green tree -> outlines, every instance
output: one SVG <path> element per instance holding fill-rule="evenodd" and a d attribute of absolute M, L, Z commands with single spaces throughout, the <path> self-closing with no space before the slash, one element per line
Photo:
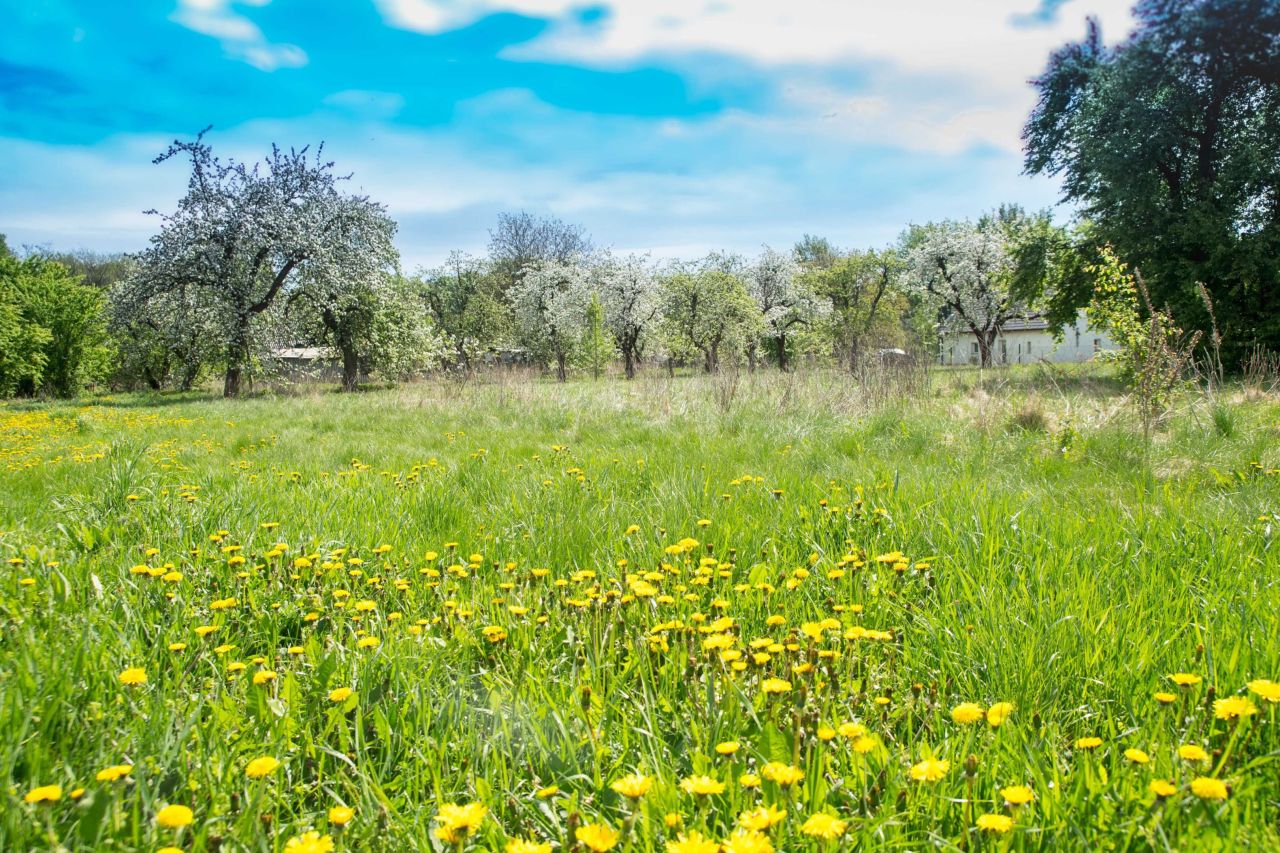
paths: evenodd
<path fill-rule="evenodd" d="M 883 344 L 899 344 L 903 336 L 900 320 L 906 307 L 905 295 L 901 292 L 899 279 L 906 270 L 902 255 L 892 249 L 834 254 L 821 264 L 810 262 L 804 276 L 812 290 L 830 303 L 832 309 L 827 319 L 830 340 L 837 357 L 851 371 L 857 371 L 867 342 L 873 338 Z"/>
<path fill-rule="evenodd" d="M 592 292 L 585 308 L 585 321 L 581 340 L 575 351 L 582 365 L 592 372 L 593 379 L 598 379 L 606 365 L 614 358 L 615 352 L 614 342 L 605 322 L 605 312 L 598 293 Z"/>
<path fill-rule="evenodd" d="M 63 397 L 73 397 L 88 385 L 105 379 L 112 369 L 112 351 L 108 344 L 104 296 L 97 288 L 85 285 L 59 263 L 39 254 L 20 260 L 9 254 L 0 257 L 0 393 L 28 395 L 41 392 Z"/>
<path fill-rule="evenodd" d="M 1206 329 L 1210 319 L 1196 283 L 1203 281 L 1212 297 L 1230 356 L 1258 344 L 1280 349 L 1280 179 L 1280 0 L 1144 0 L 1135 7 L 1136 29 L 1126 42 L 1107 48 L 1095 21 L 1090 22 L 1085 39 L 1056 51 L 1038 81 L 1039 100 L 1024 129 L 1027 172 L 1062 176 L 1065 200 L 1078 204 L 1089 221 L 1095 247 L 1110 243 L 1121 258 L 1142 270 L 1155 305 L 1169 307 L 1180 326 Z M 1086 305 L 1092 296 L 1076 277 L 1076 287 L 1058 290 L 1056 314 Z M 1077 270 L 1097 261 L 1096 248 L 1075 261 Z"/>
<path fill-rule="evenodd" d="M 720 256 L 710 256 L 699 265 L 689 269 L 678 269 L 662 281 L 662 324 L 666 345 L 671 355 L 678 359 L 700 356 L 705 372 L 716 372 L 726 352 L 742 352 L 749 341 L 757 340 L 763 330 L 763 319 L 742 278 L 727 270 Z"/>
<path fill-rule="evenodd" d="M 469 370 L 483 353 L 509 343 L 514 333 L 515 322 L 510 306 L 504 301 L 500 276 L 489 264 L 459 252 L 453 252 L 441 267 L 421 274 L 419 290 L 437 329 L 445 338 L 448 344 L 447 362 Z"/>

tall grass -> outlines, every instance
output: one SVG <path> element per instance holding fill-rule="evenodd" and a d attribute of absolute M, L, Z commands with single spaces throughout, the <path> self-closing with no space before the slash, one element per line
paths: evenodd
<path fill-rule="evenodd" d="M 1280 565 L 1274 540 L 1280 519 L 1280 404 L 1273 396 L 1217 391 L 1230 416 L 1201 419 L 1188 399 L 1147 449 L 1138 423 L 1105 373 L 937 373 L 898 396 L 828 372 L 668 378 L 553 384 L 521 377 L 426 383 L 360 395 L 313 392 L 232 402 L 195 395 L 124 397 L 0 410 L 0 672 L 0 770 L 10 787 L 0 819 L 0 849 L 278 849 L 311 828 L 349 850 L 451 849 L 432 833 L 441 804 L 481 801 L 489 815 L 463 845 L 492 851 L 521 836 L 574 849 L 577 826 L 603 820 L 624 833 L 617 849 L 660 850 L 692 830 L 728 840 L 739 813 L 769 801 L 790 814 L 769 836 L 775 849 L 913 848 L 1276 847 L 1276 705 L 1245 689 L 1250 680 L 1280 678 Z M 805 779 L 793 787 L 739 785 L 768 760 L 800 766 Z M 962 702 L 1016 706 L 1003 725 L 955 723 L 950 710 Z M 847 821 L 842 840 L 822 841 L 801 830 L 821 810 Z M 1259 710 L 1237 723 L 1215 717 L 1213 701 L 1239 694 Z M 167 802 L 191 806 L 196 819 L 183 831 L 158 826 L 154 816 Z M 609 788 L 633 770 L 657 779 L 636 804 Z M 700 798 L 679 789 L 682 777 L 706 773 L 727 784 L 724 793 Z M 865 754 L 822 728 L 857 722 L 876 740 Z M 940 782 L 913 781 L 908 768 L 931 755 L 951 762 Z M 1200 799 L 1189 785 L 1199 775 L 1228 781 L 1226 800 Z M 283 762 L 267 779 L 246 779 L 246 763 L 263 755 Z M 55 804 L 23 803 L 32 788 L 56 783 L 64 792 Z M 1008 834 L 976 828 L 983 813 L 1013 817 Z M 1027 784 L 1036 800 L 1014 809 L 999 791 Z M 1184 761 L 1174 750 L 1190 743 L 1210 752 L 1209 762 Z M 723 634 L 746 668 L 703 643 Z M 145 669 L 147 683 L 129 688 L 117 676 L 129 666 Z M 338 803 L 356 808 L 345 828 L 326 817 Z M 96 782 L 101 769 L 132 765 L 123 781 Z M 885 632 L 890 639 L 843 639 L 852 627 Z M 762 694 L 767 677 L 790 681 L 789 693 Z M 801 629 L 826 618 L 840 624 L 813 637 Z M 1166 799 L 1148 789 L 1157 777 L 1177 787 Z M 1167 678 L 1179 671 L 1203 681 L 1181 689 Z M 1148 765 L 1124 757 L 1134 747 L 1150 754 Z"/>

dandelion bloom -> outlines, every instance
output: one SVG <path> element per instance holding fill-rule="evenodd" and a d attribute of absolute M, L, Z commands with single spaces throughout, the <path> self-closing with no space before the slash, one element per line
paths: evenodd
<path fill-rule="evenodd" d="M 46 785 L 37 787 L 28 792 L 24 797 L 24 802 L 31 804 L 42 803 L 46 802 L 50 803 L 59 801 L 63 793 L 61 786 L 57 785 Z"/>
<path fill-rule="evenodd" d="M 943 778 L 950 769 L 950 761 L 929 758 L 921 761 L 910 768 L 909 775 L 914 781 L 934 782 Z"/>
<path fill-rule="evenodd" d="M 765 779 L 784 787 L 797 783 L 803 780 L 805 774 L 803 770 L 797 767 L 778 762 L 768 762 L 761 769 L 761 776 Z"/>
<path fill-rule="evenodd" d="M 351 696 L 353 692 L 351 688 L 343 686 L 335 689 L 330 692 L 328 697 L 331 702 L 338 703 L 343 702 Z"/>
<path fill-rule="evenodd" d="M 611 788 L 616 793 L 633 800 L 639 799 L 649 792 L 652 786 L 653 778 L 634 773 L 622 777 L 612 783 Z"/>
<path fill-rule="evenodd" d="M 1180 672 L 1169 675 L 1170 680 L 1171 680 L 1180 687 L 1187 688 L 1200 684 L 1202 680 L 1201 676 L 1190 673 Z"/>
<path fill-rule="evenodd" d="M 1076 740 L 1074 744 L 1077 750 L 1092 750 L 1102 745 L 1103 741 L 1100 737 L 1092 736 L 1086 736 Z"/>
<path fill-rule="evenodd" d="M 357 648 L 362 649 L 369 649 L 378 647 L 380 644 L 380 639 L 375 636 L 369 636 L 361 639 L 357 642 Z"/>
<path fill-rule="evenodd" d="M 745 829 L 752 831 L 767 831 L 784 820 L 787 814 L 785 810 L 778 809 L 775 805 L 770 804 L 740 814 L 738 818 L 738 824 Z"/>
<path fill-rule="evenodd" d="M 1247 686 L 1249 690 L 1257 695 L 1264 700 L 1273 703 L 1280 702 L 1280 684 L 1268 679 L 1256 679 L 1249 682 Z"/>
<path fill-rule="evenodd" d="M 842 736 L 851 739 L 857 738 L 866 735 L 868 731 L 867 727 L 861 723 L 853 722 L 844 722 L 838 728 L 838 733 Z"/>
<path fill-rule="evenodd" d="M 96 774 L 96 781 L 103 782 L 114 782 L 130 774 L 133 769 L 133 765 L 116 765 L 103 769 Z"/>
<path fill-rule="evenodd" d="M 847 822 L 824 812 L 819 812 L 810 816 L 799 829 L 802 833 L 809 836 L 828 840 L 837 838 L 843 834 L 847 826 Z"/>
<path fill-rule="evenodd" d="M 535 791 L 535 797 L 542 799 L 547 799 L 557 794 L 560 790 L 558 786 L 554 785 L 550 785 L 539 789 Z"/>
<path fill-rule="evenodd" d="M 575 832 L 575 839 L 595 853 L 604 853 L 617 845 L 619 838 L 619 833 L 606 823 L 593 823 L 581 826 Z"/>
<path fill-rule="evenodd" d="M 479 828 L 487 812 L 487 808 L 483 804 L 474 802 L 466 805 L 459 805 L 448 803 L 441 806 L 435 820 L 441 824 L 435 831 L 438 838 L 447 843 L 458 843 Z"/>
<path fill-rule="evenodd" d="M 1173 703 L 1177 698 L 1176 694 L 1162 691 L 1158 691 L 1153 695 L 1157 702 L 1167 705 Z"/>
<path fill-rule="evenodd" d="M 718 795 L 724 792 L 725 784 L 711 777 L 706 775 L 686 777 L 681 783 L 681 788 L 686 792 L 697 796 Z"/>
<path fill-rule="evenodd" d="M 507 843 L 504 849 L 506 853 L 552 853 L 552 848 L 550 843 L 531 840 L 519 839 L 513 839 Z"/>
<path fill-rule="evenodd" d="M 971 724 L 981 721 L 984 717 L 984 710 L 980 705 L 970 702 L 966 702 L 958 705 L 951 710 L 951 716 L 954 722 L 964 725 Z"/>
<path fill-rule="evenodd" d="M 875 737 L 868 735 L 864 735 L 855 739 L 852 745 L 852 749 L 858 753 L 864 755 L 872 751 L 878 746 L 878 742 Z"/>
<path fill-rule="evenodd" d="M 719 743 L 715 747 L 715 751 L 721 755 L 731 755 L 735 753 L 739 750 L 740 746 L 739 742 L 735 741 L 728 741 Z"/>
<path fill-rule="evenodd" d="M 251 760 L 246 767 L 245 774 L 251 779 L 260 779 L 270 774 L 280 767 L 281 763 L 276 758 L 268 756 L 263 756 Z"/>
<path fill-rule="evenodd" d="M 321 835 L 318 831 L 312 830 L 290 839 L 286 842 L 284 850 L 288 853 L 331 853 L 334 849 L 334 843 L 330 835 Z"/>
<path fill-rule="evenodd" d="M 277 673 L 269 670 L 260 670 L 254 674 L 252 681 L 254 685 L 260 686 L 271 682 L 277 680 Z"/>
<path fill-rule="evenodd" d="M 1148 786 L 1149 790 L 1159 798 L 1166 798 L 1176 794 L 1177 788 L 1171 781 L 1163 779 L 1155 779 L 1150 782 Z"/>
<path fill-rule="evenodd" d="M 758 788 L 761 784 L 761 780 L 758 775 L 751 773 L 743 773 L 738 780 L 740 786 L 747 789 Z"/>
<path fill-rule="evenodd" d="M 178 829 L 190 825 L 194 819 L 193 812 L 188 806 L 170 804 L 157 811 L 156 821 L 161 827 Z"/>
<path fill-rule="evenodd" d="M 354 808 L 343 806 L 334 806 L 329 809 L 327 817 L 329 823 L 339 826 L 344 826 L 352 820 L 355 814 Z"/>
<path fill-rule="evenodd" d="M 141 685 L 147 683 L 147 675 L 145 669 L 138 667 L 133 667 L 124 669 L 118 676 L 118 680 L 122 685 L 131 686 Z"/>
<path fill-rule="evenodd" d="M 986 713 L 986 718 L 989 725 L 993 728 L 997 728 L 1002 725 L 1013 712 L 1016 708 L 1012 702 L 997 702 L 990 707 Z"/>
<path fill-rule="evenodd" d="M 1124 751 L 1124 757 L 1131 762 L 1137 764 L 1147 764 L 1150 760 L 1150 756 L 1145 751 L 1135 748 L 1129 748 Z"/>
<path fill-rule="evenodd" d="M 681 834 L 676 840 L 667 842 L 666 847 L 667 853 L 717 853 L 720 847 L 716 841 L 707 838 L 696 830 L 686 834 Z"/>
<path fill-rule="evenodd" d="M 763 681 L 761 685 L 762 692 L 767 695 L 772 694 L 781 694 L 791 691 L 791 683 L 785 680 L 778 678 L 768 678 Z"/>
<path fill-rule="evenodd" d="M 1257 713 L 1257 708 L 1251 700 L 1244 696 L 1232 696 L 1214 700 L 1213 706 L 1215 717 L 1221 720 L 1231 720 L 1240 719 Z"/>
<path fill-rule="evenodd" d="M 1034 793 L 1029 787 L 1021 785 L 1003 787 L 1000 792 L 1007 803 L 1014 806 L 1024 805 L 1030 802 L 1034 799 Z"/>
<path fill-rule="evenodd" d="M 1190 784 L 1191 791 L 1197 798 L 1208 800 L 1225 800 L 1229 794 L 1226 784 L 1220 779 L 1209 777 L 1196 777 Z"/>
<path fill-rule="evenodd" d="M 1195 762 L 1204 762 L 1210 760 L 1210 756 L 1202 747 L 1192 744 L 1183 745 L 1178 748 L 1178 754 L 1183 760 Z"/>
<path fill-rule="evenodd" d="M 1013 820 L 1009 815 L 995 814 L 984 814 L 977 817 L 976 824 L 979 829 L 990 832 L 999 833 L 1007 833 L 1013 828 Z"/>
<path fill-rule="evenodd" d="M 758 831 L 740 829 L 724 842 L 721 849 L 724 853 L 774 853 L 774 848 L 768 836 Z"/>

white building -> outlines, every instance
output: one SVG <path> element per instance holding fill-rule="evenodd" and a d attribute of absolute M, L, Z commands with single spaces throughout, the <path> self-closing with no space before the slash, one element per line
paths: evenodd
<path fill-rule="evenodd" d="M 1048 322 L 1036 315 L 1024 318 L 1016 318 L 1007 322 L 993 344 L 992 364 L 1025 364 L 1043 361 L 1062 363 L 1090 361 L 1099 351 L 1116 349 L 1115 343 L 1104 332 L 1090 328 L 1084 311 L 1080 311 L 1074 326 L 1064 328 L 1064 335 L 1061 341 L 1056 340 L 1050 331 Z M 940 337 L 939 363 L 946 365 L 976 365 L 980 363 L 980 351 L 976 336 L 967 329 L 948 329 Z"/>

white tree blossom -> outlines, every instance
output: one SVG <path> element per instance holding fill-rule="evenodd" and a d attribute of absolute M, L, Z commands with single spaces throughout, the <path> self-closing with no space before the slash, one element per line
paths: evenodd
<path fill-rule="evenodd" d="M 647 257 L 632 255 L 622 258 L 605 257 L 600 264 L 597 278 L 600 298 L 604 311 L 606 323 L 623 358 L 625 377 L 630 379 L 634 378 L 636 365 L 642 352 L 645 336 L 657 319 L 662 306 L 661 293 L 653 265 Z"/>
<path fill-rule="evenodd" d="M 194 142 L 175 142 L 156 162 L 183 155 L 190 157 L 192 171 L 187 191 L 173 214 L 162 215 L 162 228 L 139 258 L 141 267 L 133 289 L 144 306 L 151 296 L 191 287 L 203 292 L 200 301 L 207 306 L 221 337 L 219 342 L 225 364 L 224 394 L 235 397 L 240 391 L 242 375 L 251 362 L 256 321 L 303 270 L 320 279 L 335 280 L 343 276 L 362 279 L 374 273 L 382 261 L 375 254 L 347 251 L 353 233 L 369 227 L 365 217 L 376 209 L 340 192 L 332 163 L 321 160 L 322 146 L 312 156 L 307 149 L 284 151 L 276 147 L 262 163 L 254 165 L 214 157 L 210 146 L 203 142 L 203 131 Z"/>
<path fill-rule="evenodd" d="M 992 349 L 999 332 L 1008 321 L 1027 310 L 1012 288 L 1013 260 L 1003 231 L 995 225 L 982 226 L 969 222 L 947 221 L 917 229 L 907 253 L 907 284 L 919 294 L 940 304 L 947 318 L 943 321 L 968 328 L 976 337 L 979 347 L 982 367 L 991 366 Z"/>
<path fill-rule="evenodd" d="M 830 307 L 815 295 L 803 278 L 799 276 L 800 269 L 792 255 L 778 252 L 766 246 L 760 257 L 746 272 L 747 288 L 762 314 L 766 336 L 770 338 L 776 350 L 779 370 L 788 370 L 788 339 L 795 328 L 809 325 L 816 318 Z"/>
<path fill-rule="evenodd" d="M 511 292 L 513 308 L 524 340 L 536 356 L 555 363 L 558 379 L 563 382 L 567 377 L 567 364 L 574 345 L 580 340 L 592 291 L 591 271 L 584 262 L 576 258 L 568 261 L 547 261 L 527 268 Z"/>

